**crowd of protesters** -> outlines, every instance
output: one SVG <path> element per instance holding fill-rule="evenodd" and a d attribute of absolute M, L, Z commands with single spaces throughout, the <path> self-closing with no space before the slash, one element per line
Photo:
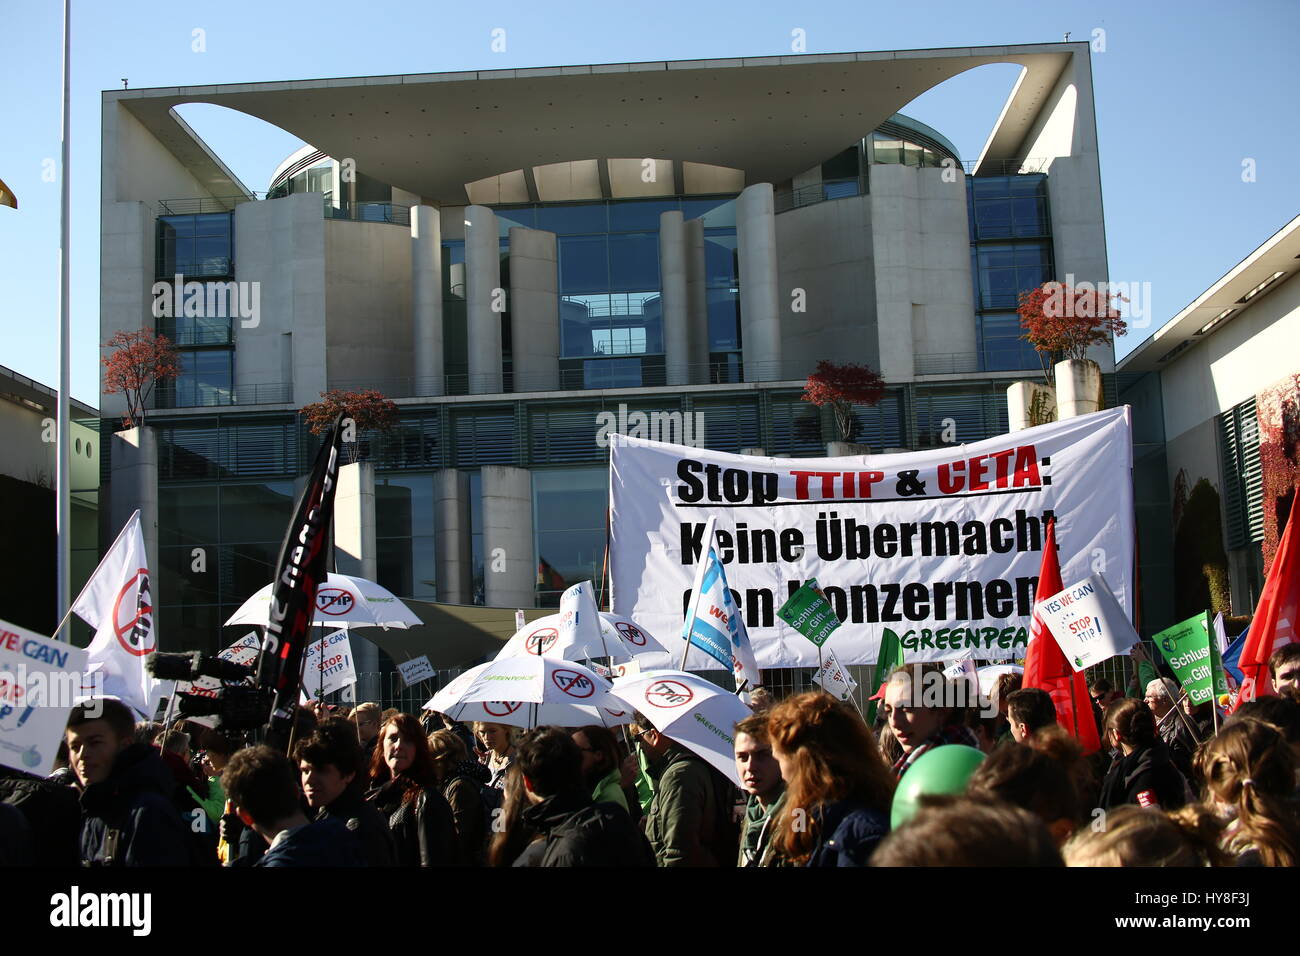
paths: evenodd
<path fill-rule="evenodd" d="M 365 703 L 348 712 L 319 704 L 301 708 L 288 755 L 193 723 L 137 723 L 127 706 L 110 699 L 77 706 L 68 721 L 60 768 L 47 779 L 0 768 L 0 865 L 175 866 L 1025 866 L 1288 866 L 1300 863 L 1300 643 L 1279 648 L 1270 664 L 1279 694 L 1240 705 L 1231 715 L 1188 706 L 1176 683 L 1162 677 L 1126 695 L 1102 678 L 1091 684 L 1091 705 L 1103 746 L 1089 756 L 1059 724 L 1052 697 L 1005 673 L 987 698 L 967 699 L 939 664 L 899 667 L 880 685 L 878 717 L 871 726 L 856 707 L 816 690 L 775 701 L 756 691 L 752 714 L 733 728 L 737 787 L 705 759 L 637 715 L 631 726 L 517 729 L 497 722 L 465 726 L 438 713 L 407 714 Z M 890 826 L 896 790 L 924 775 L 925 756 L 951 744 L 979 749 L 985 756 L 959 786 L 920 795 L 914 814 Z"/>

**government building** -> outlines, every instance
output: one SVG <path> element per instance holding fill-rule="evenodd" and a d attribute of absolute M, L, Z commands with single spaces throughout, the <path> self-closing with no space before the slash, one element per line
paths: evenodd
<path fill-rule="evenodd" d="M 839 437 L 832 415 L 801 400 L 804 382 L 820 360 L 871 365 L 888 384 L 880 404 L 859 408 L 855 441 L 879 452 L 976 441 L 1008 431 L 1007 385 L 1043 375 L 1037 356 L 1020 337 L 1016 295 L 1049 279 L 1108 280 L 1089 45 L 1059 44 L 638 63 L 112 91 L 103 93 L 101 343 L 118 331 L 155 327 L 180 348 L 182 375 L 158 390 L 139 434 L 109 441 L 125 409 L 120 395 L 101 397 L 105 542 L 135 506 L 144 509 L 164 648 L 217 648 L 224 620 L 270 577 L 296 492 L 318 446 L 298 411 L 329 390 L 377 389 L 401 408 L 396 429 L 363 435 L 351 452 L 368 464 L 339 488 L 338 567 L 372 577 L 415 606 L 550 609 L 568 584 L 601 577 L 605 561 L 608 435 L 630 422 L 654 422 L 667 431 L 652 437 L 772 456 L 822 456 Z M 1007 62 L 1022 69 L 978 156 L 961 156 L 944 135 L 903 112 L 919 95 L 971 69 Z M 269 122 L 306 142 L 252 192 L 172 109 L 188 102 L 220 105 Z M 1109 346 L 1095 350 L 1111 405 L 1150 375 L 1119 381 Z M 1138 445 L 1136 466 L 1165 470 Z"/>

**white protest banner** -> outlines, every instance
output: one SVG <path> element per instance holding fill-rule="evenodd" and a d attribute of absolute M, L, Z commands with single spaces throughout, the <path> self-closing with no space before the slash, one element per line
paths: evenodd
<path fill-rule="evenodd" d="M 833 650 L 827 649 L 824 653 L 824 662 L 813 677 L 813 681 L 837 699 L 843 701 L 850 697 L 857 684 L 838 661 Z"/>
<path fill-rule="evenodd" d="M 321 638 L 315 638 L 304 653 L 302 688 L 303 699 L 319 699 L 357 681 L 347 630 L 337 630 Z"/>
<path fill-rule="evenodd" d="M 71 707 L 81 695 L 83 674 L 88 665 L 88 652 L 51 639 L 0 620 L 0 764 L 43 777 L 51 773 Z"/>
<path fill-rule="evenodd" d="M 435 672 L 426 654 L 403 662 L 398 662 L 398 668 L 406 687 L 411 687 L 435 676 Z"/>
<path fill-rule="evenodd" d="M 1076 673 L 1126 651 L 1140 640 L 1125 611 L 1119 604 L 1102 576 L 1095 574 L 1038 603 L 1037 609 Z"/>
<path fill-rule="evenodd" d="M 813 577 L 843 623 L 834 635 L 835 652 L 843 665 L 875 665 L 885 633 L 896 635 L 909 663 L 974 655 L 982 660 L 1022 657 L 1027 646 L 1046 520 L 1055 516 L 1063 575 L 1075 581 L 1102 567 L 1125 609 L 1132 605 L 1134 539 L 1129 410 L 1119 407 L 978 442 L 905 454 L 829 459 L 761 458 L 735 455 L 629 437 L 611 445 L 611 572 L 613 612 L 631 617 L 662 639 L 669 652 L 641 658 L 643 668 L 674 667 L 683 653 L 682 627 L 708 518 L 716 518 L 715 545 L 736 595 L 759 667 L 818 666 L 817 649 L 780 619 L 775 611 L 804 583 Z"/>

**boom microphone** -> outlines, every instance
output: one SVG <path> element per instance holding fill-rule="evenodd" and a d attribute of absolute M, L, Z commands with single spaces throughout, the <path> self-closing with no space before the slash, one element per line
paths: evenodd
<path fill-rule="evenodd" d="M 149 655 L 146 661 L 146 668 L 151 675 L 160 680 L 193 681 L 204 676 L 225 681 L 244 681 L 253 676 L 252 668 L 234 663 L 218 657 L 205 656 L 196 651 L 184 654 L 155 652 Z"/>

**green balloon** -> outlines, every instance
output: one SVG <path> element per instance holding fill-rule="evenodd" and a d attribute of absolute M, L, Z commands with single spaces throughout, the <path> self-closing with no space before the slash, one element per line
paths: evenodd
<path fill-rule="evenodd" d="M 914 762 L 904 775 L 895 792 L 891 810 L 891 827 L 896 828 L 911 819 L 918 812 L 920 799 L 925 796 L 963 793 L 970 777 L 985 755 L 979 750 L 966 745 L 952 744 L 935 747 L 925 753 Z"/>

